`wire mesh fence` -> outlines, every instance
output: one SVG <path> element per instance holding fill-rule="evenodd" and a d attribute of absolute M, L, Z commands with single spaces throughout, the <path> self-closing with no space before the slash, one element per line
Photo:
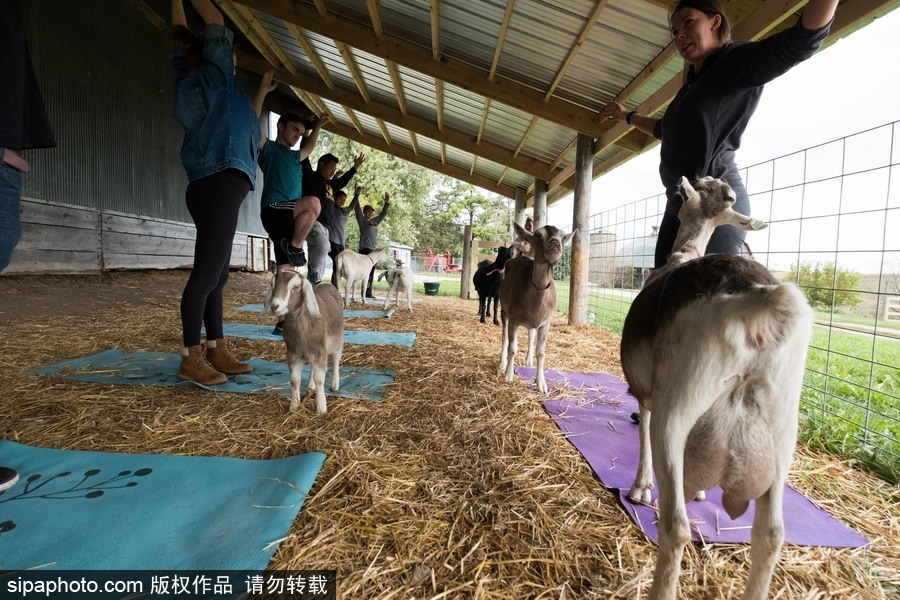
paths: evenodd
<path fill-rule="evenodd" d="M 898 121 L 751 166 L 741 171 L 753 205 L 753 215 L 770 223 L 767 230 L 749 234 L 747 241 L 754 259 L 764 264 L 782 280 L 795 282 L 804 292 L 816 312 L 815 329 L 809 353 L 801 408 L 806 425 L 802 434 L 807 441 L 859 461 L 895 481 L 900 480 L 900 168 L 900 125 Z M 658 195 L 591 216 L 588 318 L 597 325 L 619 332 L 631 303 L 653 266 L 656 230 L 665 206 L 665 195 Z M 561 311 L 568 307 L 565 285 L 559 286 Z"/>

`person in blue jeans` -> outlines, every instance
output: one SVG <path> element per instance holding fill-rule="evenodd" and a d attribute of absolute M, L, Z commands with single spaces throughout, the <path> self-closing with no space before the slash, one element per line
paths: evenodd
<path fill-rule="evenodd" d="M 0 3 L 0 78 L 4 89 L 0 95 L 0 176 L 0 273 L 8 266 L 13 252 L 21 237 L 20 208 L 23 174 L 30 171 L 30 165 L 22 155 L 22 150 L 54 147 L 56 143 L 48 120 L 44 103 L 35 75 L 26 42 L 22 0 L 5 0 Z M 19 476 L 16 470 L 0 465 L 0 492 L 10 488 L 18 482 Z"/>
<path fill-rule="evenodd" d="M 240 206 L 255 183 L 260 139 L 259 117 L 266 94 L 275 88 L 270 77 L 264 78 L 252 102 L 238 87 L 234 75 L 233 32 L 225 28 L 222 14 L 210 0 L 190 0 L 206 25 L 203 33 L 194 35 L 188 28 L 182 0 L 172 0 L 173 48 L 172 62 L 174 73 L 175 95 L 174 116 L 183 127 L 184 135 L 180 156 L 189 181 L 186 193 L 186 204 L 196 228 L 194 263 L 181 299 L 183 346 L 178 379 L 212 386 L 227 381 L 226 375 L 251 372 L 251 366 L 239 361 L 231 352 L 223 334 L 223 289 L 228 279 L 233 240 L 236 231 Z M 201 345 L 201 328 L 206 326 L 206 347 Z"/>

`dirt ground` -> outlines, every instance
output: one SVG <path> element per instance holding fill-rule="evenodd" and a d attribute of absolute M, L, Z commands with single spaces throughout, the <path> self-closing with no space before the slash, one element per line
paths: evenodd
<path fill-rule="evenodd" d="M 90 315 L 105 309 L 149 303 L 159 303 L 180 297 L 189 274 L 189 270 L 163 271 L 149 271 L 116 271 L 93 275 L 24 275 L 0 276 L 0 324 L 7 324 L 23 319 L 43 316 L 81 316 Z M 237 271 L 231 273 L 227 287 L 228 293 L 254 292 L 266 293 L 258 274 Z"/>

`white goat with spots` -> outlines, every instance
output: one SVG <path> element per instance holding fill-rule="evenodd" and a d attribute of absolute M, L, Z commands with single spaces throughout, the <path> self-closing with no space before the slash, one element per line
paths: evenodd
<path fill-rule="evenodd" d="M 398 308 L 400 304 L 399 295 L 401 291 L 405 292 L 408 310 L 412 312 L 412 293 L 413 275 L 410 268 L 403 266 L 388 270 L 381 273 L 378 277 L 378 281 L 385 279 L 390 286 L 383 307 L 384 311 L 388 309 L 392 295 L 394 296 Z"/>
<path fill-rule="evenodd" d="M 361 281 L 361 287 L 360 302 L 365 302 L 365 291 L 369 275 L 377 263 L 386 259 L 388 254 L 382 249 L 377 249 L 370 253 L 365 255 L 346 249 L 336 256 L 336 266 L 339 283 L 341 278 L 346 279 L 344 290 L 344 303 L 347 307 L 354 299 L 354 289 L 356 281 Z"/>
<path fill-rule="evenodd" d="M 733 519 L 743 514 L 755 499 L 750 571 L 742 598 L 748 600 L 765 599 L 784 536 L 782 509 L 783 488 L 795 447 L 800 394 L 813 313 L 795 285 L 779 283 L 761 264 L 734 255 L 703 255 L 715 226 L 726 224 L 747 230 L 762 229 L 766 224 L 733 211 L 734 193 L 727 183 L 706 177 L 692 185 L 683 178 L 678 186 L 684 202 L 679 214 L 680 229 L 667 265 L 656 271 L 635 299 L 624 323 L 620 355 L 627 382 L 640 404 L 640 458 L 637 476 L 628 496 L 634 501 L 650 503 L 654 464 L 659 491 L 659 547 L 650 600 L 674 600 L 683 551 L 691 536 L 684 503 L 717 484 L 723 489 L 723 508 Z"/>

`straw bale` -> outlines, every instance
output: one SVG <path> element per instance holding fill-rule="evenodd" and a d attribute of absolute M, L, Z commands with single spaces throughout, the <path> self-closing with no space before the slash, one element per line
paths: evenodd
<path fill-rule="evenodd" d="M 0 278 L 0 437 L 45 447 L 138 453 L 143 452 L 269 459 L 316 450 L 328 455 L 311 493 L 269 566 L 273 569 L 337 569 L 340 598 L 388 599 L 393 598 L 638 598 L 647 593 L 655 562 L 655 545 L 647 541 L 542 409 L 541 399 L 520 379 L 507 385 L 499 371 L 500 328 L 478 323 L 476 303 L 453 298 L 423 296 L 411 313 L 400 309 L 389 319 L 347 319 L 345 328 L 418 333 L 414 347 L 345 345 L 343 364 L 397 370 L 382 402 L 332 398 L 327 416 L 316 416 L 309 403 L 292 415 L 283 397 L 93 384 L 23 375 L 28 369 L 113 348 L 177 352 L 181 344 L 178 302 L 186 273 L 126 272 L 94 278 Z M 890 598 L 900 594 L 900 490 L 835 458 L 799 448 L 789 483 L 874 542 L 871 548 L 852 550 L 785 547 L 772 586 L 771 598 Z M 685 553 L 680 597 L 710 599 L 739 597 L 750 557 L 746 546 L 694 544 Z M 589 326 L 568 326 L 564 315 L 555 315 L 548 342 L 546 366 L 552 369 L 620 373 L 617 335 Z M 263 301 L 269 278 L 264 275 L 235 273 L 226 291 L 226 306 Z M 284 346 L 272 341 L 234 339 L 238 355 L 284 361 Z M 228 310 L 226 320 L 271 324 L 270 317 Z M 52 306 L 42 313 L 15 307 Z"/>

